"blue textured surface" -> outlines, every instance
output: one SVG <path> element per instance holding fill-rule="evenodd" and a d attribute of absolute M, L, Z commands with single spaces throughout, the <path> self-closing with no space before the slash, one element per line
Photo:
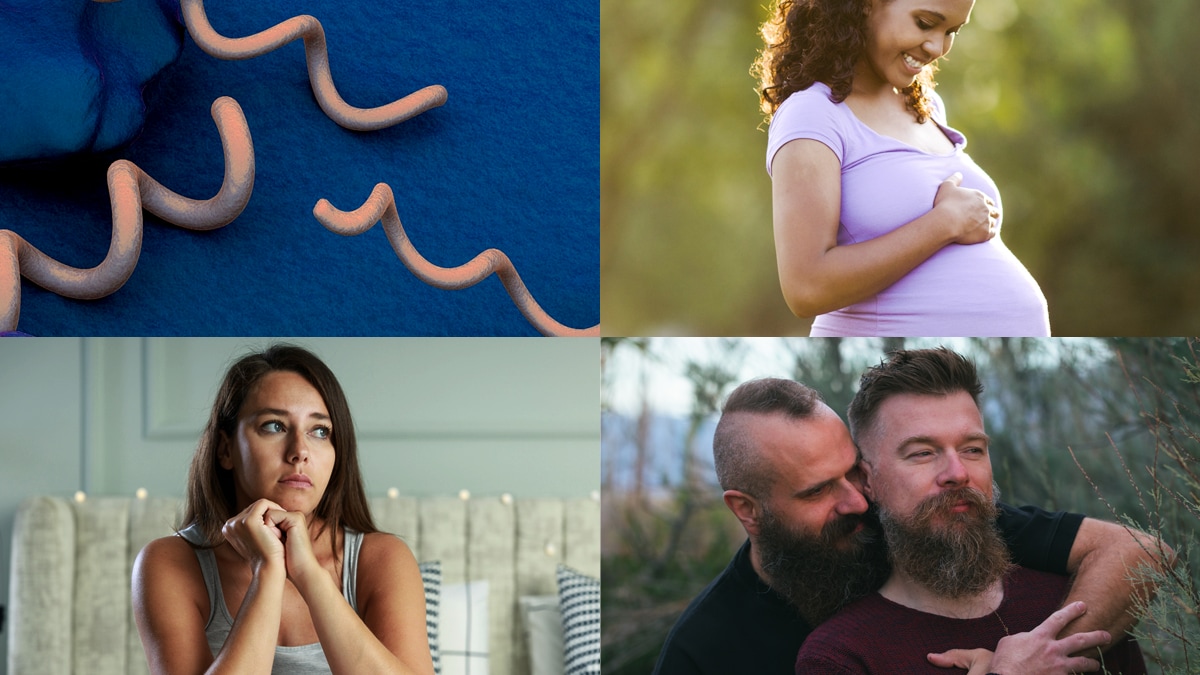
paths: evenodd
<path fill-rule="evenodd" d="M 132 140 L 146 118 L 141 89 L 160 71 L 174 61 L 180 53 L 184 31 L 178 21 L 178 7 L 167 0 L 123 0 L 119 4 L 107 5 L 81 0 L 1 0 L 0 5 L 0 107 L 5 127 L 0 136 L 0 163 L 59 156 L 75 152 L 112 150 Z"/>
<path fill-rule="evenodd" d="M 211 22 L 220 33 L 240 38 L 299 13 L 314 14 L 325 26 L 334 81 L 346 101 L 361 108 L 380 105 L 429 84 L 442 84 L 450 91 L 448 104 L 390 129 L 363 133 L 344 130 L 323 115 L 312 97 L 300 41 L 250 61 L 220 61 L 206 55 L 186 36 L 181 57 L 144 90 L 150 111 L 142 134 L 122 150 L 63 162 L 0 170 L 0 227 L 14 230 L 58 260 L 81 268 L 98 264 L 107 251 L 112 226 L 104 171 L 114 158 L 128 157 L 169 188 L 189 197 L 208 198 L 219 188 L 223 167 L 220 142 L 208 108 L 221 94 L 236 98 L 246 113 L 256 148 L 257 175 L 252 199 L 240 218 L 219 231 L 197 233 L 174 228 L 148 215 L 140 262 L 126 286 L 110 297 L 91 302 L 67 300 L 23 281 L 20 331 L 45 335 L 536 335 L 494 276 L 462 292 L 437 290 L 412 277 L 395 256 L 381 227 L 348 239 L 324 230 L 310 212 L 321 196 L 342 209 L 358 208 L 378 181 L 391 184 L 409 237 L 426 258 L 442 266 L 457 266 L 490 246 L 507 252 L 538 302 L 559 322 L 578 328 L 599 322 L 599 72 L 599 4 L 578 0 L 552 5 L 523 1 L 483 4 L 461 1 L 347 4 L 318 0 L 298 3 L 205 3 Z"/>

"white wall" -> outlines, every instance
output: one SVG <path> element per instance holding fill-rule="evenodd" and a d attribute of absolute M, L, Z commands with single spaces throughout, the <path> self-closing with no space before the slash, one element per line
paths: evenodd
<path fill-rule="evenodd" d="M 599 490 L 599 341 L 590 339 L 456 338 L 416 339 L 292 339 L 323 357 L 346 391 L 358 432 L 360 459 L 369 495 L 383 495 L 392 487 L 411 495 L 456 494 L 465 488 L 476 498 L 510 494 L 519 497 L 567 497 L 588 495 Z M 140 339 L 0 339 L 0 602 L 7 606 L 12 520 L 19 502 L 32 495 L 72 496 L 78 489 L 93 495 L 132 495 L 139 487 L 158 495 L 182 496 L 188 462 L 226 366 L 238 356 L 271 341 L 218 338 Z M 6 662 L 7 630 L 0 637 L 0 665 Z"/>

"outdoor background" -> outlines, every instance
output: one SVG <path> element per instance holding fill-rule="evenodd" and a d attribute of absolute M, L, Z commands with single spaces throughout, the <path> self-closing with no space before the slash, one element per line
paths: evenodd
<path fill-rule="evenodd" d="M 651 670 L 667 632 L 693 597 L 724 569 L 746 535 L 724 505 L 712 466 L 712 435 L 723 399 L 740 381 L 763 376 L 790 377 L 816 387 L 843 417 L 863 369 L 875 364 L 892 348 L 946 345 L 976 360 L 985 388 L 980 405 L 990 437 L 994 475 L 1006 503 L 1072 511 L 1108 520 L 1121 520 L 1161 536 L 1181 557 L 1139 627 L 1139 639 L 1153 673 L 1200 673 L 1199 566 L 1193 557 L 1200 514 L 1200 484 L 1195 457 L 1200 456 L 1200 344 L 1197 339 L 792 339 L 607 338 L 602 341 L 601 475 L 603 510 L 603 674 L 645 674 Z"/>
<path fill-rule="evenodd" d="M 968 136 L 968 151 L 999 185 L 1006 207 L 1004 240 L 1040 283 L 1048 301 L 1055 335 L 1195 335 L 1200 317 L 1200 190 L 1195 189 L 1200 171 L 1200 82 L 1194 71 L 1200 52 L 1193 28 L 1200 22 L 1200 4 L 1189 0 L 989 0 L 979 2 L 937 79 L 952 125 Z M 749 68 L 762 44 L 756 29 L 766 15 L 767 1 L 693 0 L 605 0 L 601 5 L 601 328 L 606 335 L 807 335 L 809 322 L 790 315 L 779 290 L 772 233 L 769 178 L 765 171 L 766 134 Z"/>

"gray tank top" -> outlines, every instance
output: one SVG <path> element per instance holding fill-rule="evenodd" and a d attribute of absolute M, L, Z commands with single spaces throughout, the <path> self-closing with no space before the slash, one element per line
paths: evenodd
<path fill-rule="evenodd" d="M 214 657 L 218 654 L 232 628 L 233 618 L 225 603 L 214 552 L 210 549 L 198 547 L 195 551 L 199 561 L 210 600 L 210 614 L 205 629 L 206 637 Z M 295 646 L 277 646 L 271 675 L 327 675 L 331 672 L 321 645 L 317 643 Z M 362 533 L 346 529 L 344 540 L 342 583 L 343 595 L 354 611 L 358 612 L 356 600 L 356 576 L 357 560 L 363 537 Z M 204 541 L 199 531 L 193 525 L 179 533 L 188 541 L 197 545 L 203 545 Z"/>

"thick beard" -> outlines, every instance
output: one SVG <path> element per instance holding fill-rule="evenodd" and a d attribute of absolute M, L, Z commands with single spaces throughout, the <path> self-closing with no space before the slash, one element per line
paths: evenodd
<path fill-rule="evenodd" d="M 764 507 L 755 544 L 763 571 L 769 580 L 769 585 L 791 603 L 812 627 L 827 619 L 848 603 L 878 589 L 889 574 L 886 553 L 874 517 L 860 516 L 843 516 L 829 523 L 815 536 L 797 533 L 790 529 L 775 515 Z M 856 534 L 852 532 L 861 522 L 865 528 Z"/>
<path fill-rule="evenodd" d="M 1012 566 L 1008 547 L 995 526 L 997 511 L 996 504 L 974 488 L 957 488 L 922 501 L 910 516 L 899 516 L 880 508 L 880 518 L 892 566 L 939 597 L 956 599 L 979 594 L 1004 577 Z M 973 507 L 963 513 L 952 513 L 951 509 L 961 499 Z"/>

